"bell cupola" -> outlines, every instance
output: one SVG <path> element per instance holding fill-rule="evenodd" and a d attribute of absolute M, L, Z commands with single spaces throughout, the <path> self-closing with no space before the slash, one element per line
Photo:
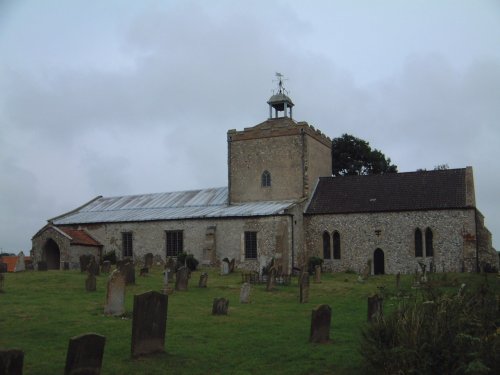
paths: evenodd
<path fill-rule="evenodd" d="M 278 89 L 276 93 L 274 93 L 268 101 L 269 107 L 269 119 L 284 117 L 292 118 L 292 109 L 294 105 L 291 99 L 287 96 L 288 92 L 283 86 L 284 79 L 282 73 L 276 73 L 277 80 L 278 84 Z M 283 113 L 281 117 L 280 115 L 281 111 Z M 274 110 L 274 118 L 273 115 L 273 108 Z"/>

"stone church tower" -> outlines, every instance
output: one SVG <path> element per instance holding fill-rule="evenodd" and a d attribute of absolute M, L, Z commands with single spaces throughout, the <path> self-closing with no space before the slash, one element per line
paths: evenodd
<path fill-rule="evenodd" d="M 242 131 L 229 130 L 227 134 L 228 146 L 228 172 L 229 204 L 245 202 L 295 200 L 309 197 L 319 177 L 331 175 L 331 139 L 305 122 L 296 122 L 292 117 L 292 109 L 294 105 L 283 86 L 281 76 L 278 74 L 279 82 L 277 93 L 268 100 L 269 110 L 269 119 L 253 127 L 246 128 Z"/>

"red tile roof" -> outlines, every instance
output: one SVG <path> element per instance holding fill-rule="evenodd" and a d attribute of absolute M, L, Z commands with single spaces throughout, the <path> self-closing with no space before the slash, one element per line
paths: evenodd
<path fill-rule="evenodd" d="M 62 227 L 58 227 L 58 228 L 69 236 L 71 237 L 71 239 L 70 243 L 74 245 L 91 246 L 102 246 L 102 244 L 101 244 L 89 235 L 86 231 L 82 230 L 78 230 L 67 228 Z"/>

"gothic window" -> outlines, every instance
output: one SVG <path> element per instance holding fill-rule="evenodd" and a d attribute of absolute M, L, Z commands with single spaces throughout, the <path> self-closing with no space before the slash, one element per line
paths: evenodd
<path fill-rule="evenodd" d="M 423 256 L 423 252 L 422 233 L 421 231 L 418 227 L 415 231 L 415 257 L 421 257 Z"/>
<path fill-rule="evenodd" d="M 326 259 L 331 259 L 331 252 L 330 241 L 330 237 L 329 233 L 325 231 L 323 234 L 323 258 Z"/>
<path fill-rule="evenodd" d="M 261 179 L 261 183 L 262 187 L 270 187 L 271 185 L 271 174 L 266 169 L 262 174 Z"/>
<path fill-rule="evenodd" d="M 133 255 L 133 243 L 132 232 L 122 232 L 122 256 L 125 257 L 132 257 Z"/>
<path fill-rule="evenodd" d="M 427 228 L 425 234 L 425 241 L 426 257 L 432 257 L 433 255 L 433 233 L 431 229 L 429 228 Z"/>
<path fill-rule="evenodd" d="M 246 231 L 245 234 L 245 259 L 257 259 L 257 232 L 251 231 Z"/>
<path fill-rule="evenodd" d="M 172 256 L 176 257 L 183 252 L 183 230 L 176 230 L 174 231 L 166 231 L 166 257 Z"/>
<path fill-rule="evenodd" d="M 333 234 L 333 258 L 336 259 L 341 259 L 341 251 L 340 236 L 339 232 L 335 231 Z"/>

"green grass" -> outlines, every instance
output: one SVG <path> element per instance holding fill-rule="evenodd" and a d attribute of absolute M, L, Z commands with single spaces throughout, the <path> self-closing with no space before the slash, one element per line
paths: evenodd
<path fill-rule="evenodd" d="M 70 337 L 93 331 L 106 337 L 102 374 L 258 374 L 262 373 L 283 374 L 351 374 L 363 373 L 359 346 L 361 329 L 365 326 L 367 317 L 367 297 L 385 287 L 386 298 L 384 309 L 391 310 L 396 304 L 395 300 L 388 297 L 395 294 L 395 276 L 372 276 L 366 283 L 360 284 L 354 274 L 324 274 L 320 285 L 311 282 L 309 303 L 299 305 L 297 278 L 292 279 L 291 286 L 278 286 L 276 291 L 267 292 L 264 285 L 252 286 L 251 304 L 238 304 L 242 276 L 238 273 L 223 277 L 209 270 L 208 289 L 197 288 L 200 271 L 193 272 L 188 292 L 176 292 L 169 297 L 167 326 L 166 353 L 135 359 L 130 358 L 131 318 L 133 295 L 152 290 L 160 290 L 162 286 L 161 270 L 156 268 L 146 277 L 136 277 L 136 286 L 128 286 L 126 293 L 126 318 L 105 317 L 103 313 L 107 276 L 97 276 L 97 292 L 86 292 L 84 287 L 85 275 L 75 271 L 28 272 L 5 275 L 4 293 L 0 293 L 0 348 L 21 348 L 25 351 L 24 374 L 56 374 L 63 373 L 68 342 Z M 308 343 L 310 324 L 311 310 L 319 304 L 330 304 L 332 311 L 331 344 L 320 345 Z M 449 274 L 442 286 L 454 290 L 460 282 L 477 283 L 481 277 L 471 274 Z M 228 316 L 211 316 L 212 301 L 216 297 L 224 297 L 230 300 Z M 412 276 L 402 276 L 402 289 L 409 293 L 415 292 L 410 288 Z"/>

